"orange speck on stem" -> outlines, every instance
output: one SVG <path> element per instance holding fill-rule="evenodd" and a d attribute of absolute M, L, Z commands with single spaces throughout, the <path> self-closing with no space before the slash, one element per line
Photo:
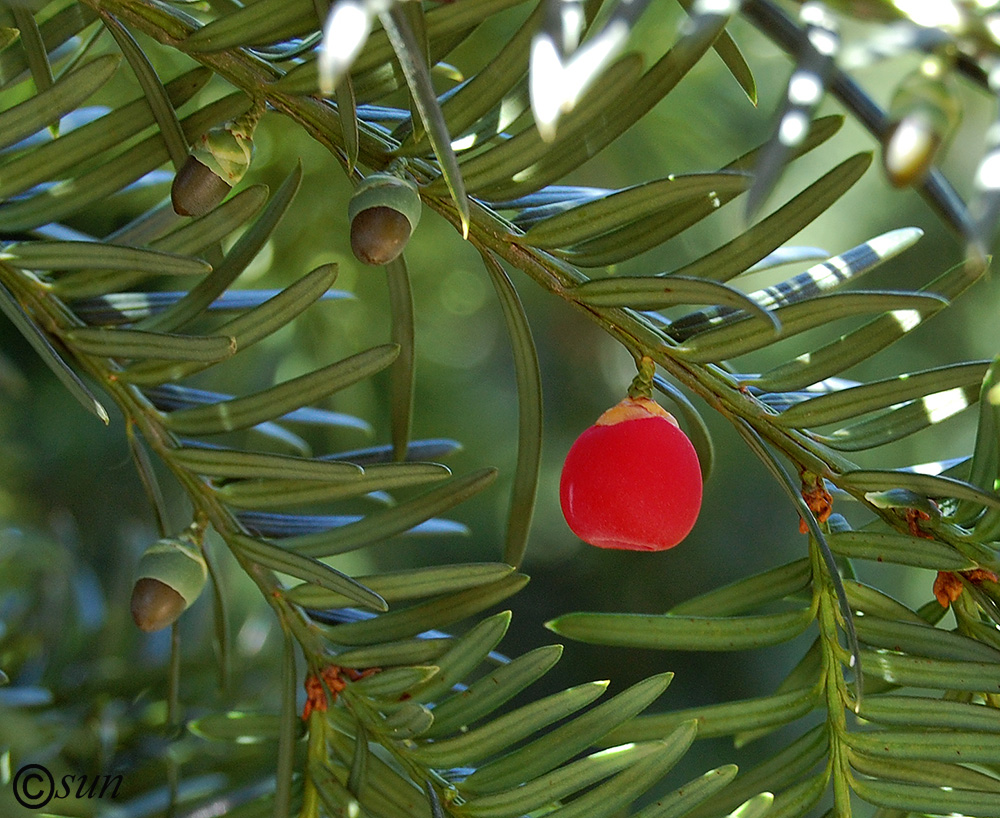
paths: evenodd
<path fill-rule="evenodd" d="M 311 672 L 306 675 L 304 685 L 307 695 L 302 717 L 306 721 L 314 711 L 327 711 L 330 701 L 336 701 L 338 694 L 346 689 L 348 681 L 357 681 L 379 672 L 380 668 L 368 668 L 360 671 L 352 668 L 343 668 L 333 664 L 329 664 L 320 669 L 318 673 Z"/>
<path fill-rule="evenodd" d="M 306 699 L 302 716 L 303 720 L 308 720 L 311 713 L 315 711 L 326 711 L 328 708 L 328 702 L 326 692 L 320 679 L 314 673 L 310 673 L 305 676 L 304 685 L 306 692 Z"/>
<path fill-rule="evenodd" d="M 926 532 L 920 527 L 920 521 L 925 521 L 930 519 L 930 515 L 922 510 L 910 508 L 906 510 L 905 517 L 910 532 L 913 536 L 926 539 L 934 539 L 933 535 Z"/>
<path fill-rule="evenodd" d="M 809 509 L 820 523 L 826 522 L 832 514 L 833 497 L 823 483 L 822 479 L 814 475 L 807 477 L 803 475 L 802 495 Z M 806 534 L 809 530 L 805 520 L 800 517 L 799 524 L 800 533 Z"/>
<path fill-rule="evenodd" d="M 934 596 L 942 607 L 947 607 L 961 595 L 964 589 L 962 579 L 976 585 L 986 581 L 997 582 L 998 578 L 995 573 L 987 569 L 976 568 L 968 571 L 958 572 L 938 572 L 933 587 Z"/>

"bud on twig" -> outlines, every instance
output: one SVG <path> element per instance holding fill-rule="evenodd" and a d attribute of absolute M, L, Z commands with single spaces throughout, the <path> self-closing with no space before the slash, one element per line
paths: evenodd
<path fill-rule="evenodd" d="M 351 246 L 356 258 L 369 265 L 384 265 L 398 257 L 403 250 L 419 221 L 421 213 L 421 202 L 416 186 L 412 181 L 388 172 L 372 174 L 362 182 L 351 198 L 348 211 L 351 227 Z"/>
<path fill-rule="evenodd" d="M 207 565 L 198 547 L 186 538 L 165 538 L 158 541 L 148 548 L 137 565 L 131 601 L 131 614 L 137 626 L 145 632 L 158 631 L 172 624 L 199 596 L 207 580 Z"/>
<path fill-rule="evenodd" d="M 184 165 L 178 170 L 171 188 L 171 198 L 174 210 L 178 215 L 199 217 L 206 214 L 223 201 L 233 187 L 242 179 L 249 167 L 253 152 L 253 133 L 263 111 L 263 104 L 255 104 L 246 114 L 220 127 L 211 129 L 198 140 Z"/>

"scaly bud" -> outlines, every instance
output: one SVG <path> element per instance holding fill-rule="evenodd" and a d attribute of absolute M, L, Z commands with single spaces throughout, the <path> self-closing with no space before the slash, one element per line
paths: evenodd
<path fill-rule="evenodd" d="M 158 541 L 148 548 L 138 562 L 135 575 L 136 579 L 131 598 L 131 614 L 137 626 L 145 632 L 158 631 L 172 624 L 199 596 L 207 580 L 207 566 L 199 549 L 186 539 L 176 538 L 166 538 Z"/>
<path fill-rule="evenodd" d="M 940 149 L 955 129 L 961 117 L 960 104 L 945 67 L 939 59 L 930 57 L 918 69 L 903 79 L 896 91 L 889 110 L 890 125 L 885 137 L 883 152 L 883 165 L 890 184 L 900 188 L 917 184 L 926 176 Z"/>
<path fill-rule="evenodd" d="M 178 215 L 199 217 L 206 214 L 223 201 L 234 186 L 242 179 L 249 167 L 253 153 L 253 133 L 264 107 L 256 104 L 250 111 L 235 120 L 202 135 L 193 147 L 185 163 L 177 173 L 171 188 L 171 198 L 174 210 Z"/>
<path fill-rule="evenodd" d="M 348 212 L 351 228 L 350 234 L 352 251 L 359 260 L 370 265 L 384 265 L 398 257 L 403 250 L 419 221 L 421 213 L 421 201 L 415 183 L 391 173 L 376 173 L 364 179 L 350 199 Z"/>

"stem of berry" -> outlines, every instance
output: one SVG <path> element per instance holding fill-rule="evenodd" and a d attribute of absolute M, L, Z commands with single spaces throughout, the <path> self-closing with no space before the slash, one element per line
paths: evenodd
<path fill-rule="evenodd" d="M 628 390 L 628 397 L 633 399 L 642 398 L 652 399 L 653 379 L 655 372 L 655 363 L 651 357 L 643 356 L 639 361 L 637 365 L 638 370 Z"/>

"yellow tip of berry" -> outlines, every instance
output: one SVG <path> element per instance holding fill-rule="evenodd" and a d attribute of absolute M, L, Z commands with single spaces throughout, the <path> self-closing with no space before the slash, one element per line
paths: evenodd
<path fill-rule="evenodd" d="M 603 413 L 594 424 L 598 426 L 608 426 L 631 420 L 642 419 L 652 417 L 663 417 L 679 429 L 679 425 L 674 417 L 651 398 L 638 397 L 636 398 L 626 398 Z"/>

